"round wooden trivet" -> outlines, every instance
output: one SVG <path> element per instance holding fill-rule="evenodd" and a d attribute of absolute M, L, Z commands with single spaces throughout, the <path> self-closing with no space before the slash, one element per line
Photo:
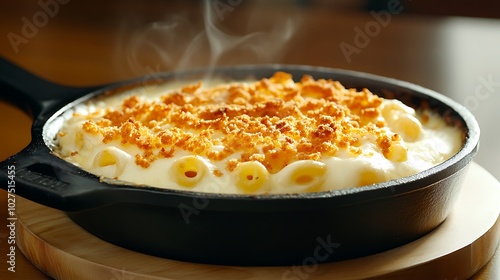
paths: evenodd
<path fill-rule="evenodd" d="M 479 165 L 472 163 L 467 174 L 461 193 L 450 215 L 442 225 L 427 235 L 413 242 L 395 249 L 378 254 L 356 259 L 339 262 L 317 265 L 308 262 L 305 266 L 271 267 L 243 267 L 208 265 L 176 261 L 147 255 L 128 250 L 103 241 L 82 229 L 68 218 L 63 212 L 20 198 L 17 202 L 17 211 L 18 223 L 17 232 L 18 246 L 32 263 L 47 274 L 56 279 L 108 279 L 112 280 L 169 279 L 173 280 L 190 279 L 285 279 L 394 279 L 467 279 L 475 273 L 491 258 L 500 240 L 500 183 Z M 144 238 L 147 238 L 147 229 L 144 229 Z"/>

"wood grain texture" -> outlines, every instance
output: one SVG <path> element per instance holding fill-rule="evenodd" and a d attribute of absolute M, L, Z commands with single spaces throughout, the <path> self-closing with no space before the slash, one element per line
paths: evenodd
<path fill-rule="evenodd" d="M 434 231 L 420 239 L 401 247 L 375 255 L 357 259 L 327 264 L 290 267 L 234 267 L 199 264 L 175 261 L 146 255 L 121 248 L 105 242 L 85 231 L 75 224 L 62 212 L 22 199 L 18 200 L 18 216 L 19 222 L 18 233 L 19 247 L 24 253 L 38 268 L 57 279 L 187 279 L 199 278 L 210 279 L 305 279 L 350 279 L 467 279 L 482 268 L 494 253 L 500 238 L 500 204 L 500 183 L 493 177 L 478 165 L 473 163 L 470 168 L 461 194 L 454 209 L 446 221 Z M 148 238 L 146 229 L 144 238 Z"/>

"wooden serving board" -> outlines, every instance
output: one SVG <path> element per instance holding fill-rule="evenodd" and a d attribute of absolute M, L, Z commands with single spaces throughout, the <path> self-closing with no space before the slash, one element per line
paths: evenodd
<path fill-rule="evenodd" d="M 18 199 L 17 212 L 18 220 L 17 235 L 19 247 L 29 260 L 45 273 L 57 279 L 109 279 L 113 280 L 168 279 L 174 280 L 187 279 L 334 279 L 445 279 L 454 280 L 469 278 L 481 268 L 493 255 L 500 239 L 500 183 L 486 171 L 476 164 L 472 162 L 458 201 L 447 220 L 435 230 L 422 238 L 401 247 L 378 254 L 352 260 L 318 265 L 271 267 L 240 267 L 209 265 L 176 261 L 147 255 L 121 248 L 103 241 L 84 230 L 70 220 L 63 212 L 46 207 L 24 199 Z M 147 238 L 147 229 L 144 229 L 144 238 Z M 136 221 L 139 227 L 141 221 Z"/>

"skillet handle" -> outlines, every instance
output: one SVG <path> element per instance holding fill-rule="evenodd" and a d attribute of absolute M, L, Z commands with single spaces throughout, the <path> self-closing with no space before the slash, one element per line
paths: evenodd
<path fill-rule="evenodd" d="M 100 87 L 97 86 L 84 88 L 64 86 L 53 83 L 43 79 L 23 69 L 0 56 L 0 98 L 10 102 L 24 111 L 35 119 L 40 115 L 57 104 L 63 104 L 82 96 Z"/>
<path fill-rule="evenodd" d="M 97 86 L 85 88 L 68 87 L 55 84 L 40 78 L 32 74 L 1 57 L 0 58 L 0 99 L 8 101 L 33 117 L 32 136 L 30 144 L 21 152 L 0 163 L 0 186 L 10 193 L 22 196 L 33 201 L 61 210 L 72 211 L 92 208 L 104 203 L 104 193 L 97 199 L 89 199 L 85 201 L 88 195 L 96 191 L 100 191 L 99 184 L 95 177 L 91 179 L 89 174 L 82 176 L 82 171 L 52 154 L 50 150 L 44 143 L 42 134 L 43 124 L 52 113 L 66 104 L 101 87 Z"/>
<path fill-rule="evenodd" d="M 35 146 L 30 144 L 27 148 L 15 155 L 0 163 L 0 176 L 1 188 L 14 195 L 18 195 L 30 200 L 50 207 L 69 212 L 91 209 L 111 203 L 117 200 L 112 197 L 122 191 L 117 187 L 110 188 L 105 186 L 93 175 L 85 172 L 50 153 L 49 149 L 45 146 Z"/>

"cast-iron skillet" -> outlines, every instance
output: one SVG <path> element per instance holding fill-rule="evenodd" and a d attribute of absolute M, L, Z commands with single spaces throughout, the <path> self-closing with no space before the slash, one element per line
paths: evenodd
<path fill-rule="evenodd" d="M 375 253 L 413 241 L 434 229 L 446 218 L 456 198 L 468 164 L 472 159 L 478 147 L 479 131 L 478 125 L 471 113 L 462 106 L 435 92 L 409 83 L 358 72 L 316 67 L 284 65 L 235 66 L 206 70 L 165 73 L 107 86 L 84 89 L 63 87 L 38 78 L 2 59 L 0 88 L 2 98 L 11 100 L 33 116 L 32 141 L 26 149 L 1 163 L 0 172 L 3 188 L 7 188 L 7 166 L 16 165 L 16 194 L 36 202 L 65 211 L 70 218 L 88 231 L 109 242 L 134 250 L 163 257 L 186 261 L 233 265 L 276 265 L 311 264 L 357 257 Z M 54 138 L 62 123 L 61 114 L 72 110 L 75 106 L 93 97 L 129 88 L 146 86 L 163 81 L 182 80 L 195 80 L 207 75 L 236 79 L 269 77 L 277 70 L 291 72 L 296 80 L 306 74 L 319 78 L 338 80 L 347 87 L 368 88 L 375 93 L 388 98 L 399 98 L 408 105 L 417 106 L 423 104 L 441 113 L 448 120 L 464 130 L 464 146 L 456 155 L 443 163 L 415 175 L 383 183 L 358 188 L 315 193 L 280 195 L 235 195 L 181 191 L 107 183 L 52 154 L 51 150 L 56 144 Z"/>

